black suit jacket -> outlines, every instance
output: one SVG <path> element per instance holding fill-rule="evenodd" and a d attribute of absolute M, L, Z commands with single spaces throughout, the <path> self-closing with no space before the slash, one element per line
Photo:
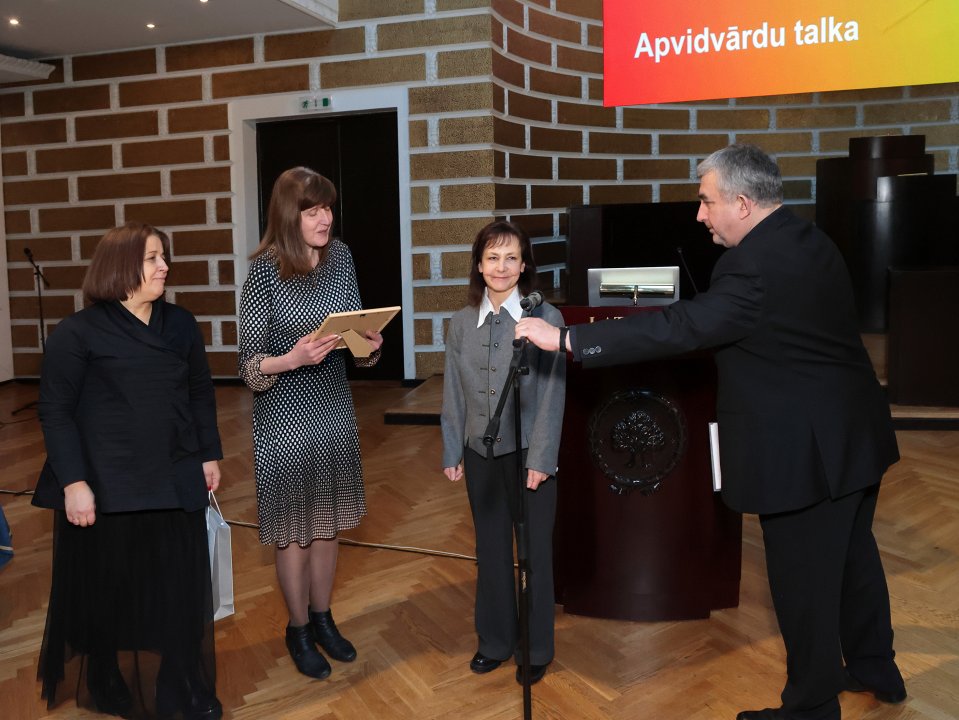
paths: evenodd
<path fill-rule="evenodd" d="M 714 348 L 718 372 L 718 415 L 724 501 L 739 512 L 774 513 L 802 508 L 829 497 L 838 497 L 875 484 L 899 455 L 888 406 L 861 340 L 847 269 L 833 242 L 817 228 L 781 206 L 756 226 L 738 245 L 726 251 L 716 264 L 708 291 L 666 307 L 663 311 L 575 327 L 570 332 L 575 355 L 587 367 L 639 361 L 705 348 Z"/>
<path fill-rule="evenodd" d="M 98 512 L 113 512 L 173 508 L 196 510 L 208 504 L 202 462 L 223 458 L 216 423 L 214 390 L 199 328 L 190 312 L 161 300 L 154 302 L 149 326 L 141 322 L 118 302 L 96 304 L 61 321 L 47 341 L 41 376 L 39 412 L 47 453 L 33 503 L 43 507 L 63 509 L 63 486 L 85 479 L 94 493 Z"/>

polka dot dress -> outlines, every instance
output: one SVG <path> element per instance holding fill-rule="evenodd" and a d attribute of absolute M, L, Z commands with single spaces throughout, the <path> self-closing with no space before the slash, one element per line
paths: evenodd
<path fill-rule="evenodd" d="M 329 313 L 361 309 L 352 257 L 346 244 L 331 238 L 327 259 L 308 275 L 280 281 L 277 266 L 270 252 L 253 259 L 240 299 L 239 375 L 255 390 L 253 417 L 254 468 L 261 543 L 284 547 L 293 542 L 305 547 L 316 538 L 330 539 L 341 531 L 356 527 L 366 512 L 357 424 L 352 397 L 345 370 L 347 350 L 332 351 L 321 363 L 270 376 L 259 373 L 259 363 L 264 357 L 282 355 L 290 351 L 299 338 L 315 330 Z"/>

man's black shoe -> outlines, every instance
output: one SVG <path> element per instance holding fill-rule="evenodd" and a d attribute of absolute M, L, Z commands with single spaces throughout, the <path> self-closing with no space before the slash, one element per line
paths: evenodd
<path fill-rule="evenodd" d="M 737 714 L 737 720 L 789 720 L 790 716 L 781 708 L 768 708 L 760 710 L 751 710 L 743 711 Z"/>
<path fill-rule="evenodd" d="M 874 695 L 875 698 L 881 702 L 891 704 L 897 704 L 902 702 L 906 699 L 907 694 L 904 686 L 892 689 L 884 689 L 871 687 L 861 682 L 846 670 L 845 673 L 845 690 L 852 692 L 868 692 Z"/>
<path fill-rule="evenodd" d="M 470 668 L 472 672 L 479 674 L 484 674 L 494 670 L 500 666 L 502 662 L 501 660 L 497 660 L 487 657 L 478 651 L 470 661 Z"/>
<path fill-rule="evenodd" d="M 548 664 L 538 665 L 530 664 L 529 672 L 530 676 L 530 686 L 540 681 L 546 673 Z M 522 684 L 523 680 L 522 675 L 522 666 L 518 666 L 516 670 L 516 679 L 517 683 Z"/>

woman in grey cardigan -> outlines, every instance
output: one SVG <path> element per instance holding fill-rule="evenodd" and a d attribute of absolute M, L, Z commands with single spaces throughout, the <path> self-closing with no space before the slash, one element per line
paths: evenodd
<path fill-rule="evenodd" d="M 489 418 L 495 411 L 511 363 L 514 326 L 523 314 L 519 300 L 531 291 L 536 269 L 528 234 L 512 222 L 496 221 L 479 230 L 472 251 L 468 305 L 453 316 L 447 335 L 442 418 L 444 475 L 453 482 L 465 478 L 476 535 L 478 570 L 475 610 L 478 650 L 469 664 L 474 673 L 489 673 L 513 654 L 519 665 L 518 624 L 513 569 L 513 528 L 510 507 L 517 502 L 517 462 L 525 469 L 529 529 L 530 671 L 531 683 L 541 679 L 553 657 L 554 604 L 552 566 L 552 538 L 557 492 L 555 479 L 565 397 L 566 355 L 528 347 L 529 374 L 520 378 L 522 447 L 516 448 L 512 403 L 507 403 L 493 448 L 484 447 L 483 438 Z M 563 326 L 563 318 L 557 309 L 545 302 L 535 313 L 551 324 Z"/>

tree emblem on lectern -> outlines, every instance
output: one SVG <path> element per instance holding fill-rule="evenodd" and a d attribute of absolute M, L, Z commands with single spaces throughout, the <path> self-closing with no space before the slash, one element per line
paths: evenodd
<path fill-rule="evenodd" d="M 638 488 L 642 494 L 649 495 L 656 491 L 665 477 L 673 470 L 682 458 L 686 447 L 686 424 L 682 413 L 675 403 L 652 390 L 640 389 L 616 392 L 595 412 L 589 423 L 589 438 L 592 457 L 596 465 L 610 481 L 610 489 L 620 494 Z"/>
<path fill-rule="evenodd" d="M 657 422 L 646 411 L 638 410 L 630 413 L 613 427 L 611 435 L 613 449 L 617 451 L 624 451 L 630 453 L 630 457 L 624 466 L 632 469 L 636 463 L 636 456 L 640 455 L 641 469 L 649 466 L 646 457 L 648 453 L 662 449 L 665 445 L 666 439 L 665 434 Z"/>

